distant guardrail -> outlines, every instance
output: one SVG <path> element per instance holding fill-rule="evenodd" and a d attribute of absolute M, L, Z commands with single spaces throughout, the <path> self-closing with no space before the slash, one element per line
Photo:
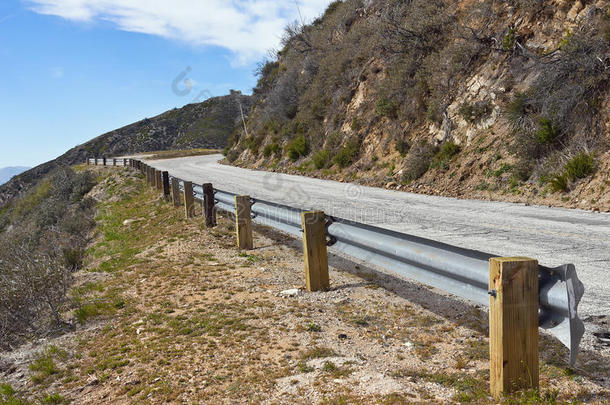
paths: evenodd
<path fill-rule="evenodd" d="M 578 315 L 578 305 L 584 293 L 584 288 L 572 263 L 553 268 L 542 266 L 536 260 L 528 258 L 504 258 L 484 252 L 465 249 L 435 241 L 327 215 L 320 211 L 308 211 L 215 188 L 210 184 L 196 185 L 156 169 L 137 159 L 113 159 L 110 165 L 108 159 L 88 159 L 88 164 L 115 166 L 129 166 L 144 173 L 148 182 L 177 206 L 184 206 L 187 218 L 195 215 L 195 202 L 200 202 L 207 226 L 216 226 L 216 210 L 226 211 L 236 216 L 238 247 L 245 249 L 253 249 L 251 221 L 275 228 L 298 238 L 303 237 L 307 290 L 313 291 L 329 288 L 327 246 L 366 263 L 384 268 L 403 276 L 486 306 L 490 307 L 490 381 L 492 394 L 496 397 L 519 388 L 538 386 L 538 327 L 546 329 L 570 349 L 570 364 L 574 364 L 585 328 Z"/>

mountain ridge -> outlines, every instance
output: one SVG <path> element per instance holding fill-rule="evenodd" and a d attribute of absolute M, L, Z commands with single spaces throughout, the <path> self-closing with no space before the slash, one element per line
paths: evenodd
<path fill-rule="evenodd" d="M 69 150 L 57 158 L 28 170 L 14 177 L 10 181 L 0 186 L 0 206 L 29 190 L 42 177 L 60 166 L 84 163 L 87 157 L 110 157 L 122 154 L 136 153 L 174 149 L 189 149 L 200 148 L 221 149 L 225 147 L 230 137 L 241 124 L 242 113 L 247 114 L 251 107 L 251 96 L 232 90 L 229 95 L 211 98 L 200 103 L 193 103 L 164 112 L 154 117 L 141 120 L 98 136 Z"/>

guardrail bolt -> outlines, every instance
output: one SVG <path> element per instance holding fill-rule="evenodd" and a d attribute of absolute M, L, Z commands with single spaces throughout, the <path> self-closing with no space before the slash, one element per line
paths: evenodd
<path fill-rule="evenodd" d="M 305 266 L 306 287 L 307 291 L 316 291 L 329 289 L 328 261 L 326 237 L 326 217 L 323 211 L 310 211 L 301 213 L 303 233 L 303 246 Z"/>
<path fill-rule="evenodd" d="M 539 384 L 538 327 L 539 290 L 538 281 L 538 262 L 533 259 L 519 257 L 515 258 L 490 258 L 489 292 L 495 291 L 495 296 L 490 293 L 490 392 L 498 400 L 504 395 L 521 389 L 538 388 Z"/>

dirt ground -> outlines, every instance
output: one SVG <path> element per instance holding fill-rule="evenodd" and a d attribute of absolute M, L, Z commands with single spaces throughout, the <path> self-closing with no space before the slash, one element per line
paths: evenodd
<path fill-rule="evenodd" d="M 107 177 L 93 193 L 101 200 L 97 234 L 89 252 L 90 260 L 71 293 L 73 306 L 65 317 L 75 319 L 75 331 L 40 340 L 0 356 L 0 381 L 12 386 L 13 397 L 42 402 L 90 404 L 113 403 L 224 403 L 307 404 L 492 402 L 488 390 L 489 374 L 487 316 L 483 309 L 331 254 L 331 291 L 305 293 L 301 242 L 264 227 L 255 227 L 253 251 L 237 251 L 232 217 L 220 216 L 217 228 L 205 229 L 200 216 L 187 221 L 182 210 L 162 200 L 128 169 L 101 169 Z M 610 403 L 610 356 L 606 353 L 584 352 L 576 368 L 567 368 L 567 352 L 557 341 L 541 336 L 541 389 L 504 398 L 505 403 Z"/>

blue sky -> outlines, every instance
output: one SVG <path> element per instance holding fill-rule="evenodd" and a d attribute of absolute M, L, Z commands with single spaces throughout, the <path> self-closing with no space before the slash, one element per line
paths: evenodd
<path fill-rule="evenodd" d="M 217 0 L 3 0 L 0 4 L 0 120 L 0 167 L 22 165 L 33 166 L 57 157 L 67 150 L 100 134 L 161 112 L 212 96 L 224 95 L 232 88 L 249 94 L 256 80 L 253 73 L 257 62 L 265 57 L 268 49 L 277 47 L 284 25 L 299 18 L 299 10 L 307 21 L 321 14 L 330 0 L 301 0 L 298 9 L 294 1 L 248 0 L 221 1 Z"/>

